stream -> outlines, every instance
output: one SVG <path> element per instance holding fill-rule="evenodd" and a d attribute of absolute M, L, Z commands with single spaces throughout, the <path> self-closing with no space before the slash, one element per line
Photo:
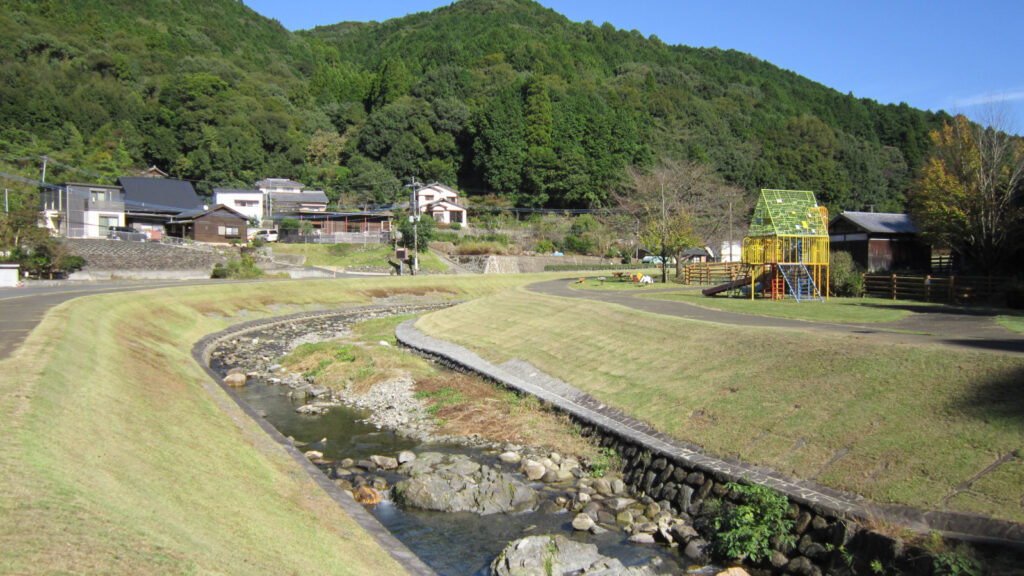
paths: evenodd
<path fill-rule="evenodd" d="M 529 535 L 558 534 L 597 545 L 602 554 L 617 558 L 626 566 L 645 564 L 655 557 L 661 560 L 660 574 L 714 574 L 714 568 L 687 569 L 687 560 L 675 549 L 657 545 L 638 545 L 627 541 L 629 533 L 614 529 L 599 535 L 573 531 L 571 522 L 574 515 L 555 504 L 554 498 L 567 495 L 567 488 L 537 483 L 531 485 L 542 494 L 539 506 L 532 512 L 481 516 L 471 513 L 447 513 L 404 508 L 395 504 L 387 493 L 381 503 L 365 506 L 390 532 L 440 575 L 489 575 L 491 562 L 510 541 Z M 404 449 L 418 454 L 427 451 L 465 454 L 480 463 L 509 472 L 518 472 L 518 466 L 501 463 L 494 452 L 453 444 L 424 444 L 363 422 L 369 414 L 343 406 L 332 407 L 325 415 L 306 415 L 296 412 L 296 408 L 307 402 L 288 397 L 289 387 L 250 378 L 245 386 L 230 392 L 249 405 L 284 436 L 293 438 L 302 451 L 315 450 L 322 452 L 326 460 L 366 459 L 374 455 L 394 456 Z M 274 359 L 282 354 L 280 334 L 270 331 L 253 334 L 268 344 L 261 354 Z M 231 367 L 215 356 L 210 363 L 212 369 L 223 376 Z M 390 487 L 403 476 L 381 470 L 375 474 L 386 478 Z M 232 344 L 224 343 L 220 349 L 232 348 Z M 248 371 L 256 367 L 241 365 Z"/>

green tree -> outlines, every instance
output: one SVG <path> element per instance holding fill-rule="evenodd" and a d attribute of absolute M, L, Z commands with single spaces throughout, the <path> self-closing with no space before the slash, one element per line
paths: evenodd
<path fill-rule="evenodd" d="M 408 212 L 400 212 L 395 215 L 397 222 L 397 229 L 401 234 L 399 241 L 399 245 L 410 248 L 418 246 L 420 250 L 425 250 L 430 242 L 434 239 L 437 225 L 433 218 L 421 215 L 415 226 L 410 220 Z"/>
<path fill-rule="evenodd" d="M 948 246 L 982 272 L 993 273 L 1013 266 L 1013 255 L 1017 252 L 1024 233 L 1024 139 L 1006 134 L 997 124 L 986 127 L 971 123 L 965 116 L 959 115 L 931 133 L 935 149 L 911 191 L 911 211 L 923 233 L 933 241 Z"/>

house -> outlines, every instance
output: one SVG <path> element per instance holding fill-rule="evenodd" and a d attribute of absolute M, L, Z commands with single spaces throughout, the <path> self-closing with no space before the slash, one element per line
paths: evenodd
<path fill-rule="evenodd" d="M 256 182 L 255 186 L 262 196 L 263 201 L 262 214 L 261 218 L 267 220 L 277 220 L 300 214 L 325 212 L 328 204 L 328 199 L 324 191 L 303 191 L 304 184 L 289 179 L 273 178 L 268 178 Z"/>
<path fill-rule="evenodd" d="M 921 240 L 919 230 L 907 214 L 844 211 L 832 219 L 829 227 L 832 250 L 849 252 L 855 261 L 869 272 L 909 269 L 927 271 L 930 265 L 931 251 L 930 246 Z"/>
<path fill-rule="evenodd" d="M 44 226 L 53 232 L 68 238 L 106 238 L 110 227 L 125 226 L 125 213 L 124 194 L 121 186 L 78 183 L 68 183 L 62 188 L 47 188 L 40 192 L 41 207 Z"/>
<path fill-rule="evenodd" d="M 219 243 L 227 243 L 233 240 L 246 241 L 248 216 L 224 205 L 217 205 L 209 209 L 200 209 L 182 212 L 169 220 L 165 226 L 168 234 L 175 237 L 191 239 L 198 242 Z"/>
<path fill-rule="evenodd" d="M 272 219 L 279 220 L 291 216 L 310 213 L 321 213 L 326 211 L 328 199 L 324 191 L 302 191 L 300 192 L 271 192 L 267 194 L 266 205 L 266 212 Z"/>
<path fill-rule="evenodd" d="M 262 220 L 264 215 L 264 194 L 258 190 L 214 188 L 213 191 L 215 204 L 227 206 L 240 213 L 246 216 L 249 220 L 258 222 Z"/>
<path fill-rule="evenodd" d="M 416 190 L 416 204 L 420 213 L 431 217 L 440 224 L 448 224 L 457 223 L 461 225 L 467 224 L 467 209 L 458 202 L 458 192 L 446 186 L 435 182 Z"/>
<path fill-rule="evenodd" d="M 125 225 L 134 227 L 142 231 L 163 230 L 165 224 L 174 217 L 183 212 L 199 210 L 203 209 L 203 203 L 189 182 L 181 180 L 149 177 L 122 177 L 118 179 L 124 192 Z"/>

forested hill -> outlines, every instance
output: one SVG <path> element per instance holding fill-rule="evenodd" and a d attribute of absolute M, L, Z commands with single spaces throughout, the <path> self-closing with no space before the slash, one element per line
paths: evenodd
<path fill-rule="evenodd" d="M 65 164 L 115 176 L 134 166 L 156 165 L 175 176 L 199 181 L 198 188 L 246 186 L 263 177 L 291 177 L 346 203 L 393 201 L 407 177 L 448 182 L 472 194 L 495 194 L 519 206 L 582 207 L 607 205 L 610 191 L 624 185 L 627 165 L 650 165 L 662 158 L 708 161 L 727 181 L 752 192 L 761 187 L 813 189 L 833 209 L 902 210 L 904 188 L 928 151 L 928 132 L 948 116 L 847 96 L 741 52 L 673 46 L 608 24 L 576 23 L 529 0 L 464 0 L 443 8 L 380 23 L 344 23 L 293 34 L 234 0 L 74 0 L 0 1 L 0 24 L 9 32 L 1 45 L 3 79 L 0 89 L 0 171 L 33 173 L 32 158 L 45 154 Z M 84 178 L 57 172 L 52 180 Z"/>

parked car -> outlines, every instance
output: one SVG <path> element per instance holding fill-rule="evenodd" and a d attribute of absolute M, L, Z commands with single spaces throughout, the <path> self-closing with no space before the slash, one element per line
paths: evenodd
<path fill-rule="evenodd" d="M 258 230 L 250 237 L 253 241 L 258 239 L 267 242 L 277 242 L 279 238 L 279 233 L 277 229 L 267 229 L 263 230 Z"/>
<path fill-rule="evenodd" d="M 139 231 L 132 227 L 118 226 L 111 226 L 108 231 L 108 238 L 112 239 L 130 241 L 146 241 L 148 238 L 147 234 Z"/>

